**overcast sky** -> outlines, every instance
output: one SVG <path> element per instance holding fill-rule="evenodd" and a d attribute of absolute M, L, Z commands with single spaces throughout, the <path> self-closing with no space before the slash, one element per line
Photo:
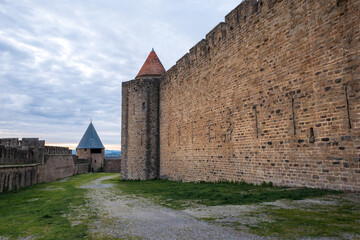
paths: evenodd
<path fill-rule="evenodd" d="M 13 137 L 36 137 L 46 140 L 46 144 L 77 146 L 91 119 L 102 141 L 107 149 L 120 149 L 121 133 L 121 82 L 134 79 L 153 46 L 165 68 L 168 69 L 214 27 L 224 19 L 225 15 L 238 5 L 242 1 L 236 0 L 115 0 L 26 0 L 22 1 L 0 0 L 0 138 Z"/>

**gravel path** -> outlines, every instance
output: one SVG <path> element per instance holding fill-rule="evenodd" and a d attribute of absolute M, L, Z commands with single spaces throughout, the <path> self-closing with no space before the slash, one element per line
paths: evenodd
<path fill-rule="evenodd" d="M 106 177 L 100 178 L 83 187 L 89 188 L 90 190 L 87 196 L 89 199 L 89 208 L 96 209 L 100 218 L 92 224 L 91 231 L 94 237 L 111 238 L 150 239 L 196 239 L 198 240 L 225 239 L 229 240 L 234 239 L 261 239 L 260 237 L 233 230 L 232 228 L 202 220 L 196 218 L 194 214 L 188 211 L 174 210 L 156 205 L 146 199 L 127 195 L 122 195 L 110 184 L 101 184 L 101 181 L 114 177 L 114 175 Z"/>

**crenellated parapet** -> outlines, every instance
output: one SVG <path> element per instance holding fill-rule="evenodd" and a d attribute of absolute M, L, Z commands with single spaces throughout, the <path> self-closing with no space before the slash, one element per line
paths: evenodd
<path fill-rule="evenodd" d="M 50 155 L 72 155 L 72 151 L 67 147 L 48 146 L 45 146 L 44 150 L 45 154 Z"/>
<path fill-rule="evenodd" d="M 27 186 L 42 182 L 49 182 L 61 178 L 70 176 L 76 173 L 76 169 L 72 155 L 72 152 L 67 147 L 45 146 L 45 141 L 37 138 L 24 138 L 20 140 L 17 138 L 4 138 L 0 140 L 0 193 L 17 189 Z"/>
<path fill-rule="evenodd" d="M 179 71 L 185 70 L 191 68 L 195 68 L 200 63 L 209 63 L 212 57 L 222 51 L 222 48 L 227 47 L 229 41 L 247 36 L 241 36 L 241 29 L 246 26 L 260 24 L 259 22 L 263 16 L 261 14 L 273 10 L 275 2 L 280 0 L 245 0 L 227 15 L 225 17 L 225 22 L 221 22 L 206 34 L 205 38 L 200 41 L 193 47 L 182 57 L 166 72 L 166 77 L 163 81 L 163 83 L 168 82 L 169 79 L 176 78 Z M 235 44 L 232 41 L 231 44 Z"/>
<path fill-rule="evenodd" d="M 29 147 L 44 148 L 45 144 L 45 141 L 43 140 L 39 140 L 39 138 L 24 138 L 21 140 L 20 140 L 17 138 L 1 138 L 0 141 L 0 145 L 6 146 L 9 147 L 15 147 L 17 148 L 22 147 L 27 148 Z"/>
<path fill-rule="evenodd" d="M 21 141 L 17 138 L 4 138 L 0 140 L 0 164 L 4 165 L 21 164 L 26 164 L 41 163 L 43 158 L 45 141 L 41 140 L 37 138 L 23 138 Z"/>
<path fill-rule="evenodd" d="M 254 182 L 270 181 L 278 185 L 315 187 L 356 191 L 360 191 L 360 81 L 359 41 L 357 36 L 360 31 L 360 0 L 320 0 L 316 1 L 296 0 L 246 0 L 226 15 L 225 20 L 217 25 L 170 68 L 160 81 L 160 118 L 160 177 L 185 181 L 217 181 L 221 180 Z M 131 138 L 123 138 L 128 142 Z"/>

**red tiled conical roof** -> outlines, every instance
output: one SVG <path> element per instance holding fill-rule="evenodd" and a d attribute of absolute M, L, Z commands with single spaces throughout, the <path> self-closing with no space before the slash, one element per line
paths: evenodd
<path fill-rule="evenodd" d="M 153 48 L 146 60 L 136 77 L 137 78 L 147 76 L 161 76 L 165 73 L 165 69 L 162 64 L 154 50 Z"/>

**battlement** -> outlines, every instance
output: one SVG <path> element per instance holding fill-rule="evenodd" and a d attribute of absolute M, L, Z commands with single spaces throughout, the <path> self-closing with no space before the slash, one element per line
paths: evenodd
<path fill-rule="evenodd" d="M 352 0 L 287 1 L 283 0 L 246 0 L 225 16 L 225 21 L 218 24 L 167 71 L 157 85 L 142 81 L 131 81 L 123 84 L 122 101 L 122 145 L 123 153 L 121 165 L 122 176 L 126 179 L 150 179 L 156 177 L 185 181 L 246 181 L 254 183 L 271 182 L 277 185 L 301 186 L 356 191 L 360 191 L 360 86 L 359 40 L 355 37 L 360 30 L 360 1 Z"/>
<path fill-rule="evenodd" d="M 31 147 L 17 147 L 0 145 L 0 164 L 5 165 L 22 164 L 41 163 L 43 154 L 43 149 L 39 148 Z"/>
<path fill-rule="evenodd" d="M 287 1 L 283 0 L 246 0 L 225 16 L 225 21 L 218 24 L 167 71 L 160 83 L 160 177 L 185 181 L 210 181 L 229 180 L 254 182 L 271 181 L 276 185 L 303 186 L 360 191 L 360 132 L 360 85 L 359 40 L 355 37 L 360 30 L 360 1 L 352 0 Z M 138 151 L 138 143 L 130 142 L 141 135 L 130 135 L 121 139 L 127 141 L 132 151 Z M 132 174 L 133 165 L 123 165 L 122 170 Z M 133 98 L 128 107 L 138 106 L 137 98 Z M 136 130 L 137 125 L 129 126 L 129 133 Z"/>
<path fill-rule="evenodd" d="M 44 152 L 45 154 L 62 155 L 72 155 L 72 151 L 67 147 L 48 146 L 45 146 Z"/>
<path fill-rule="evenodd" d="M 21 141 L 17 138 L 2 138 L 0 141 L 0 164 L 6 165 L 17 164 L 24 164 L 41 163 L 45 155 L 72 155 L 72 151 L 67 147 L 45 146 L 45 141 L 38 138 L 23 138 Z"/>
<path fill-rule="evenodd" d="M 273 9 L 279 0 L 245 0 L 229 13 L 225 17 L 225 22 L 221 22 L 206 34 L 205 38 L 200 41 L 194 46 L 181 58 L 166 72 L 166 78 L 172 78 L 176 76 L 179 70 L 195 67 L 200 63 L 203 62 L 211 61 L 211 57 L 215 55 L 222 50 L 223 45 L 226 45 L 227 42 L 236 38 L 245 38 L 248 36 L 241 36 L 244 27 L 250 28 L 260 24 L 260 21 L 262 17 L 262 13 L 265 13 Z M 164 79 L 165 82 L 168 79 Z"/>
<path fill-rule="evenodd" d="M 0 141 L 0 164 L 6 165 L 10 164 L 24 164 L 41 163 L 43 158 L 43 153 L 45 141 L 41 140 L 37 138 L 23 138 L 21 141 L 17 138 L 2 138 Z"/>
<path fill-rule="evenodd" d="M 1 138 L 0 141 L 0 145 L 2 145 L 12 147 L 32 147 L 43 148 L 45 145 L 45 141 L 43 140 L 39 140 L 39 138 L 24 138 L 21 140 L 20 140 L 17 138 Z"/>

